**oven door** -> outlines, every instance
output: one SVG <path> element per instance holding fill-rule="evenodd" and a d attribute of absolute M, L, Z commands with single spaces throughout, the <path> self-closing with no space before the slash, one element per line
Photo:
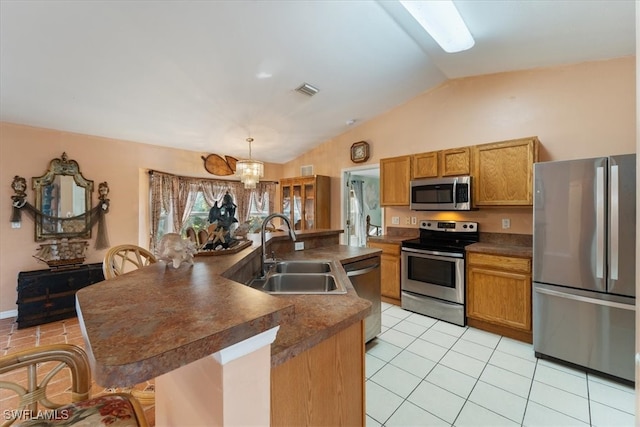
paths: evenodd
<path fill-rule="evenodd" d="M 408 248 L 402 248 L 402 262 L 401 289 L 405 291 L 420 295 L 428 296 L 455 303 L 464 304 L 464 254 L 452 253 L 446 253 Z"/>

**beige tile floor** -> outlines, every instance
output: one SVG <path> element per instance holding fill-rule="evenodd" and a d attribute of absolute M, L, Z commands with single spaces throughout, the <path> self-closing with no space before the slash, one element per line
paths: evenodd
<path fill-rule="evenodd" d="M 366 370 L 367 427 L 414 426 L 422 425 L 456 427 L 500 426 L 553 427 L 581 426 L 586 427 L 634 427 L 635 391 L 633 387 L 588 373 L 535 357 L 532 345 L 513 340 L 470 327 L 460 327 L 407 311 L 395 306 L 383 303 L 382 319 L 383 331 L 378 337 L 367 345 Z"/>
<path fill-rule="evenodd" d="M 15 318 L 0 319 L 0 356 L 10 354 L 28 348 L 41 346 L 49 344 L 65 343 L 74 344 L 85 348 L 77 317 L 73 318 L 22 329 L 18 329 Z M 51 383 L 49 392 L 55 402 L 67 402 L 69 393 L 67 391 L 69 384 L 67 379 L 61 379 Z M 16 399 L 8 392 L 3 390 L 0 394 L 0 414 L 9 409 L 14 409 Z M 155 408 L 153 403 L 143 405 L 147 419 L 151 427 L 155 425 Z M 103 388 L 92 381 L 91 395 L 93 396 L 117 390 Z M 153 381 L 136 385 L 134 389 L 140 391 L 153 389 Z M 119 391 L 128 391 L 120 389 Z"/>

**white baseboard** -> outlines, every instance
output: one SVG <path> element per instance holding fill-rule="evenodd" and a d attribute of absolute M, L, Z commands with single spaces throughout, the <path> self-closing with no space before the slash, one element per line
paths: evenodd
<path fill-rule="evenodd" d="M 17 309 L 13 310 L 4 311 L 0 312 L 0 319 L 10 318 L 13 317 L 17 317 L 18 313 Z"/>

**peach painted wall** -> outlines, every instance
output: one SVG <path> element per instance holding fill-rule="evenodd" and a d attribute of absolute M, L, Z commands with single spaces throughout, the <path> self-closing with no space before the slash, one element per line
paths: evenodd
<path fill-rule="evenodd" d="M 536 135 L 542 141 L 541 160 L 556 160 L 635 152 L 635 56 L 559 67 L 489 75 L 455 80 L 445 83 L 378 117 L 353 128 L 284 165 L 266 164 L 266 180 L 300 175 L 300 165 L 314 165 L 314 173 L 332 176 L 332 228 L 343 228 L 340 222 L 340 178 L 342 169 L 354 166 L 349 159 L 349 148 L 353 142 L 364 140 L 371 144 L 371 157 L 366 164 L 377 165 L 380 158 Z M 200 156 L 206 154 L 52 130 L 0 123 L 0 183 L 0 236 L 0 312 L 15 309 L 17 273 L 21 271 L 45 268 L 32 257 L 38 245 L 33 240 L 33 221 L 26 216 L 21 229 L 10 229 L 11 201 L 11 180 L 16 174 L 29 179 L 43 174 L 51 160 L 66 151 L 70 158 L 78 161 L 84 176 L 97 182 L 106 181 L 110 184 L 111 209 L 107 217 L 110 244 L 137 242 L 143 246 L 147 245 L 148 210 L 147 206 L 148 182 L 146 171 L 152 169 L 190 176 L 213 177 L 204 170 Z M 478 220 L 484 231 L 502 232 L 499 219 L 509 216 L 512 226 L 509 233 L 532 233 L 531 209 L 500 209 L 494 208 L 458 215 L 456 219 Z M 386 225 L 390 225 L 391 216 L 400 216 L 402 227 L 407 216 L 424 216 L 404 208 L 387 208 L 385 214 Z M 100 262 L 105 252 L 94 250 L 92 242 L 86 262 Z M 451 218 L 453 214 L 441 213 L 438 217 Z M 33 193 L 29 191 L 29 201 L 33 202 Z"/>
<path fill-rule="evenodd" d="M 0 123 L 0 313 L 15 309 L 17 276 L 20 271 L 43 269 L 48 267 L 32 257 L 39 245 L 34 240 L 34 223 L 29 215 L 22 214 L 23 223 L 19 230 L 10 227 L 12 189 L 10 185 L 14 175 L 25 177 L 28 183 L 28 201 L 34 204 L 34 194 L 30 187 L 31 177 L 40 176 L 48 169 L 50 160 L 60 157 L 65 151 L 69 158 L 77 161 L 84 176 L 94 182 L 93 206 L 97 203 L 97 185 L 105 180 L 109 183 L 111 206 L 106 218 L 109 244 L 135 243 L 148 248 L 148 169 L 189 176 L 225 179 L 208 174 L 203 166 L 202 155 L 210 154 L 154 146 L 150 145 L 6 123 Z M 265 164 L 265 179 L 279 179 L 282 175 L 282 164 Z M 89 247 L 86 263 L 102 262 L 106 250 L 95 250 L 93 240 Z"/>
<path fill-rule="evenodd" d="M 495 74 L 449 81 L 376 118 L 362 124 L 327 142 L 284 165 L 284 176 L 298 176 L 302 165 L 314 165 L 314 173 L 332 176 L 332 228 L 345 228 L 340 223 L 340 178 L 342 169 L 356 166 L 348 159 L 351 143 L 365 139 L 371 145 L 371 156 L 367 164 L 375 165 L 382 158 L 478 144 L 537 135 L 542 143 L 540 161 L 569 159 L 635 152 L 635 84 L 635 56 L 605 61 L 591 62 L 559 67 Z M 465 214 L 411 212 L 408 208 L 386 208 L 385 213 L 386 226 L 391 225 L 391 216 L 399 216 L 404 227 L 406 217 L 417 216 L 419 220 L 426 215 L 445 219 L 466 219 L 480 222 L 482 231 L 502 232 L 500 218 L 511 218 L 511 233 L 532 234 L 532 214 L 530 208 L 485 209 Z"/>

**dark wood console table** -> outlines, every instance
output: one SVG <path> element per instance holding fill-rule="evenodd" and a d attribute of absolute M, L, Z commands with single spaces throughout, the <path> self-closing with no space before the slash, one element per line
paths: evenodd
<path fill-rule="evenodd" d="M 17 316 L 18 329 L 60 320 L 76 316 L 75 301 L 75 295 L 76 291 L 87 286 L 104 280 L 101 262 L 93 264 L 85 264 L 70 268 L 62 269 L 48 269 L 32 271 L 20 272 L 18 276 L 17 292 L 18 318 Z"/>

